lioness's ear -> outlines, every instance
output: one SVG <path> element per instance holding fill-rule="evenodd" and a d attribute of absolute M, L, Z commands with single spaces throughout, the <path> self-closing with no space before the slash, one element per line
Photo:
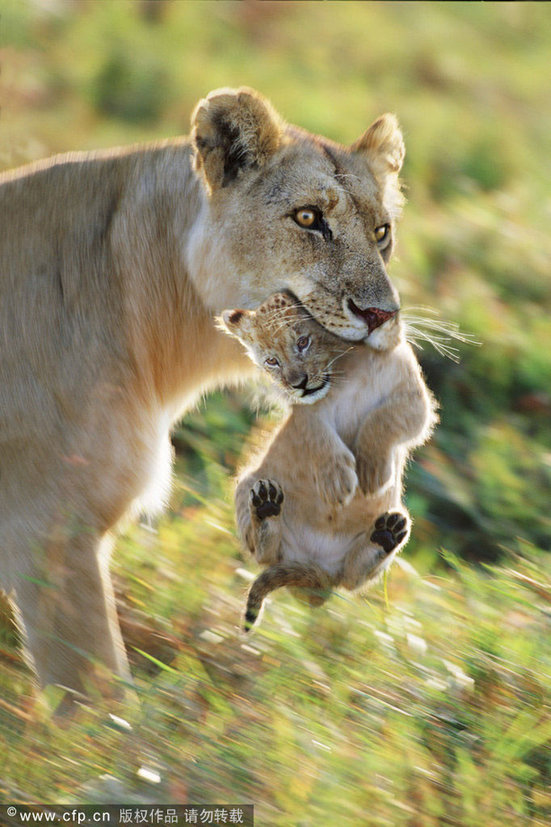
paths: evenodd
<path fill-rule="evenodd" d="M 405 154 L 405 148 L 403 138 L 396 117 L 392 114 L 387 113 L 378 118 L 368 129 L 359 140 L 354 143 L 351 148 L 354 152 L 364 153 L 367 157 L 369 164 L 377 178 L 390 174 L 398 174 L 401 168 Z"/>
<path fill-rule="evenodd" d="M 231 310 L 224 310 L 221 315 L 220 320 L 220 326 L 233 335 L 240 337 L 250 329 L 251 318 L 253 314 L 252 311 L 237 309 Z"/>
<path fill-rule="evenodd" d="M 282 133 L 280 118 L 268 102 L 251 89 L 242 88 L 237 90 L 221 89 L 212 92 L 198 104 L 192 116 L 192 139 L 195 152 L 195 169 L 203 173 L 208 186 L 211 190 L 228 185 L 243 169 L 261 166 L 278 148 Z"/>

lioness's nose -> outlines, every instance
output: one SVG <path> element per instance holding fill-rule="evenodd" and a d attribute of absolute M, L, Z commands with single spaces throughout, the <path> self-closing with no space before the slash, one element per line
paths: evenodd
<path fill-rule="evenodd" d="M 399 308 L 389 311 L 374 307 L 371 307 L 364 309 L 359 308 L 351 298 L 348 302 L 349 309 L 357 316 L 363 320 L 368 326 L 368 330 L 369 334 L 397 313 Z"/>

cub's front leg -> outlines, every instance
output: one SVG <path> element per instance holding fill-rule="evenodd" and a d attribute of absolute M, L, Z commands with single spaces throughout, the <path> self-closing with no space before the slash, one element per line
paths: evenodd
<path fill-rule="evenodd" d="M 352 452 L 348 450 L 343 442 L 342 446 L 330 445 L 326 453 L 321 451 L 313 470 L 314 484 L 321 499 L 328 505 L 347 505 L 353 497 L 358 486 L 358 476 L 356 470 L 356 460 Z"/>
<path fill-rule="evenodd" d="M 395 464 L 399 443 L 406 439 L 407 432 L 403 422 L 403 408 L 397 400 L 396 405 L 388 404 L 380 407 L 367 418 L 360 429 L 355 441 L 353 448 L 356 459 L 356 463 L 359 485 L 364 494 L 370 496 L 385 489 L 391 482 L 394 476 Z"/>
<path fill-rule="evenodd" d="M 359 441 L 356 446 L 357 453 L 356 464 L 359 485 L 364 494 L 369 496 L 382 491 L 391 483 L 394 475 L 393 451 L 385 447 Z"/>
<path fill-rule="evenodd" d="M 276 481 L 267 479 L 257 479 L 253 481 L 250 476 L 239 483 L 236 493 L 236 505 L 238 528 L 242 539 L 250 551 L 261 565 L 272 565 L 280 561 L 281 555 L 281 524 L 280 515 L 284 496 L 282 488 Z"/>
<path fill-rule="evenodd" d="M 356 458 L 338 434 L 333 424 L 320 416 L 308 406 L 294 406 L 292 419 L 296 434 L 295 444 L 300 446 L 300 462 L 303 467 L 308 468 L 315 488 L 315 495 L 329 506 L 347 505 L 355 495 L 358 485 L 358 477 L 356 471 Z"/>
<path fill-rule="evenodd" d="M 416 446 L 423 444 L 429 435 L 435 422 L 434 403 L 421 378 L 418 367 L 408 375 L 409 386 L 394 390 L 387 401 L 371 412 L 359 430 L 353 449 L 357 465 L 357 471 L 360 487 L 365 494 L 370 495 L 386 487 L 390 482 L 394 472 L 400 445 L 407 451 Z"/>

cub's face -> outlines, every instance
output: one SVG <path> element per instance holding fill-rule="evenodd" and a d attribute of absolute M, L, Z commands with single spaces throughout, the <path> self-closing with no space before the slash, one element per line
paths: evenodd
<path fill-rule="evenodd" d="M 205 303 L 217 313 L 225 306 L 253 308 L 277 290 L 291 291 L 323 327 L 344 339 L 374 342 L 373 333 L 399 306 L 398 296 L 385 270 L 393 248 L 394 225 L 401 203 L 397 177 L 404 153 L 402 138 L 393 116 L 382 116 L 357 143 L 347 148 L 282 123 L 269 104 L 250 90 L 220 90 L 200 103 L 195 113 L 193 134 L 196 166 L 206 193 L 206 208 L 193 231 L 188 250 L 189 270 Z"/>
<path fill-rule="evenodd" d="M 225 328 L 243 343 L 255 364 L 266 371 L 274 382 L 294 404 L 311 404 L 323 398 L 328 392 L 336 377 L 341 375 L 341 358 L 353 348 L 337 337 L 329 333 L 314 320 L 287 294 L 275 293 L 255 311 L 243 310 L 225 310 L 220 317 Z M 400 325 L 396 316 L 379 328 L 384 332 L 385 349 L 391 348 L 397 343 L 400 333 Z"/>
<path fill-rule="evenodd" d="M 279 293 L 272 296 L 255 311 L 243 310 L 224 311 L 221 318 L 226 329 L 244 344 L 250 357 L 258 367 L 264 369 L 279 388 L 293 403 L 310 404 L 324 397 L 329 390 L 338 357 L 349 349 L 343 341 L 327 332 L 317 323 L 287 295 Z"/>

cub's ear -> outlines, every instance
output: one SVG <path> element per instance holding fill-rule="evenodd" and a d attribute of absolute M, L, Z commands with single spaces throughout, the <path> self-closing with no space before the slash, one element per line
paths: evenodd
<path fill-rule="evenodd" d="M 226 186 L 244 169 L 261 166 L 278 148 L 282 134 L 282 125 L 279 117 L 269 102 L 253 90 L 245 88 L 235 89 L 220 89 L 212 92 L 204 99 L 199 102 L 192 116 L 192 140 L 195 153 L 195 170 L 202 172 L 210 190 Z"/>
<path fill-rule="evenodd" d="M 231 310 L 224 310 L 218 320 L 220 328 L 225 330 L 234 336 L 241 337 L 250 329 L 251 323 L 252 311 L 237 309 Z"/>
<path fill-rule="evenodd" d="M 368 129 L 359 140 L 352 145 L 352 151 L 365 154 L 372 170 L 377 179 L 392 174 L 397 175 L 401 169 L 405 153 L 404 141 L 396 117 L 392 114 L 387 113 L 378 118 Z"/>

